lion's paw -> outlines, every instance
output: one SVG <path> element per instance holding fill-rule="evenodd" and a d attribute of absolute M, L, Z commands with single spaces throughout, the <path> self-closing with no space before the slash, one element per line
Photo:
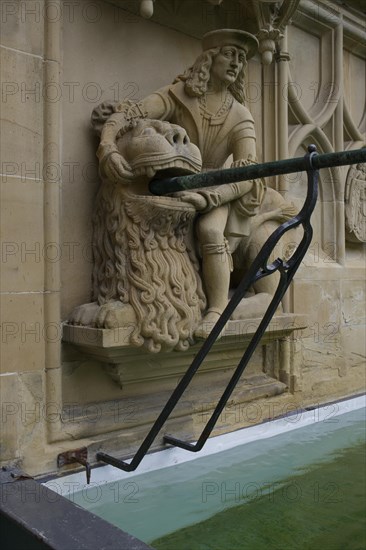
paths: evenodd
<path fill-rule="evenodd" d="M 136 324 L 136 315 L 131 305 L 122 303 L 119 301 L 112 301 L 114 302 L 109 302 L 100 306 L 96 318 L 95 323 L 97 327 L 112 329 L 126 326 Z"/>
<path fill-rule="evenodd" d="M 95 326 L 95 319 L 100 308 L 99 303 L 95 302 L 84 304 L 75 308 L 72 312 L 68 320 L 69 323 L 74 325 L 89 326 Z"/>

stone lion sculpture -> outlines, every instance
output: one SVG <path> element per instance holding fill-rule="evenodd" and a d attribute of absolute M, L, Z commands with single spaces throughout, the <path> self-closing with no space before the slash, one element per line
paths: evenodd
<path fill-rule="evenodd" d="M 152 196 L 148 190 L 148 183 L 158 170 L 172 171 L 176 174 L 198 172 L 201 167 L 201 156 L 197 147 L 191 143 L 185 131 L 176 125 L 156 120 L 142 119 L 118 134 L 117 147 L 124 159 L 124 177 L 115 183 L 104 177 L 97 197 L 93 220 L 93 244 L 94 256 L 93 279 L 93 303 L 77 307 L 71 315 L 71 323 L 108 328 L 131 326 L 130 344 L 137 346 L 145 345 L 152 353 L 166 349 L 184 350 L 192 343 L 194 330 L 201 319 L 206 303 L 199 273 L 199 266 L 193 245 L 192 232 L 196 212 L 193 206 L 177 198 Z"/>

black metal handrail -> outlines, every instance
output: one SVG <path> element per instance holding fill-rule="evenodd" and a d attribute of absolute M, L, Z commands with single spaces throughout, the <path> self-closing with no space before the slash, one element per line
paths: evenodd
<path fill-rule="evenodd" d="M 164 195 L 184 190 L 189 190 L 204 187 L 220 185 L 254 179 L 300 172 L 308 170 L 307 160 L 307 156 L 296 158 L 251 165 L 243 167 L 231 168 L 204 172 L 196 174 L 166 178 L 162 178 L 164 172 L 158 172 L 149 185 L 149 188 L 152 193 L 158 195 Z M 312 158 L 312 164 L 310 168 L 314 170 L 319 169 L 360 163 L 365 161 L 366 147 L 360 149 L 340 152 L 317 155 Z"/>
<path fill-rule="evenodd" d="M 366 162 L 366 149 L 323 155 L 317 155 L 315 146 L 311 145 L 308 149 L 308 153 L 304 158 L 287 160 L 264 164 L 174 178 L 161 182 L 155 181 L 151 183 L 151 189 L 154 193 L 165 194 L 175 191 L 243 180 L 302 171 L 306 171 L 308 178 L 307 194 L 303 207 L 297 216 L 279 226 L 267 240 L 249 270 L 240 283 L 221 316 L 215 325 L 172 394 L 131 461 L 127 462 L 102 452 L 97 453 L 97 459 L 126 471 L 135 470 L 149 449 L 174 409 L 237 306 L 250 286 L 255 282 L 277 271 L 281 274 L 277 289 L 269 306 L 218 403 L 213 413 L 195 444 L 185 442 L 168 435 L 164 436 L 164 442 L 194 452 L 201 450 L 212 431 L 220 415 L 256 348 L 302 260 L 310 244 L 313 232 L 310 219 L 316 203 L 318 190 L 318 168 Z M 299 225 L 303 226 L 304 234 L 302 240 L 289 260 L 278 259 L 267 266 L 267 261 L 275 246 L 285 233 Z"/>

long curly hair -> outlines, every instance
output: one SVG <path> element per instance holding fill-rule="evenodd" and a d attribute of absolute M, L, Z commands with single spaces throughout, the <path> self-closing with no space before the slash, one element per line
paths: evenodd
<path fill-rule="evenodd" d="M 130 339 L 131 344 L 137 346 L 145 345 L 149 351 L 154 352 L 187 349 L 193 342 L 193 334 L 201 320 L 206 306 L 206 301 L 199 273 L 199 262 L 187 236 L 196 214 L 193 208 L 189 211 L 175 199 L 168 197 L 163 205 L 160 197 L 137 195 L 124 186 L 104 180 L 98 194 L 93 219 L 93 247 L 94 255 L 93 278 L 93 298 L 100 305 L 115 301 L 131 305 L 137 318 Z"/>
<path fill-rule="evenodd" d="M 219 53 L 221 49 L 219 46 L 205 51 L 196 59 L 195 63 L 182 74 L 177 76 L 173 83 L 180 81 L 185 82 L 185 90 L 188 95 L 192 97 L 199 97 L 203 95 L 207 92 L 208 83 L 210 79 L 210 71 L 214 59 Z M 233 96 L 239 103 L 244 104 L 245 102 L 245 94 L 244 87 L 246 72 L 247 62 L 245 61 L 241 70 L 235 82 L 228 87 L 229 90 Z"/>

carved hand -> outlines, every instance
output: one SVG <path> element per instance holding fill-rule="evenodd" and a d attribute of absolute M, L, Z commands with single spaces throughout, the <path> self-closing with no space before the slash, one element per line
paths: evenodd
<path fill-rule="evenodd" d="M 106 177 L 109 180 L 115 183 L 128 181 L 132 179 L 132 173 L 129 165 L 122 155 L 114 145 L 106 145 L 101 143 L 98 149 L 97 153 L 100 163 L 100 169 L 102 177 Z"/>
<path fill-rule="evenodd" d="M 250 154 L 246 157 L 248 158 L 243 158 L 235 160 L 231 165 L 231 168 L 244 167 L 255 164 L 257 164 L 257 162 L 255 158 L 254 158 L 252 154 Z"/>
<path fill-rule="evenodd" d="M 251 191 L 253 186 L 253 181 L 245 181 L 229 184 L 225 184 L 221 186 L 212 189 L 208 188 L 199 192 L 205 198 L 208 210 L 219 207 L 225 204 L 233 201 L 241 197 Z"/>
<path fill-rule="evenodd" d="M 273 221 L 277 221 L 279 223 L 283 223 L 293 218 L 298 212 L 293 204 L 285 204 L 278 208 L 262 214 L 257 215 L 255 222 L 258 226 L 259 225 L 269 220 Z"/>
<path fill-rule="evenodd" d="M 206 198 L 204 197 L 199 193 L 197 192 L 182 191 L 175 193 L 171 196 L 173 196 L 180 199 L 185 202 L 187 202 L 193 205 L 197 211 L 201 211 L 207 208 L 208 204 Z"/>

